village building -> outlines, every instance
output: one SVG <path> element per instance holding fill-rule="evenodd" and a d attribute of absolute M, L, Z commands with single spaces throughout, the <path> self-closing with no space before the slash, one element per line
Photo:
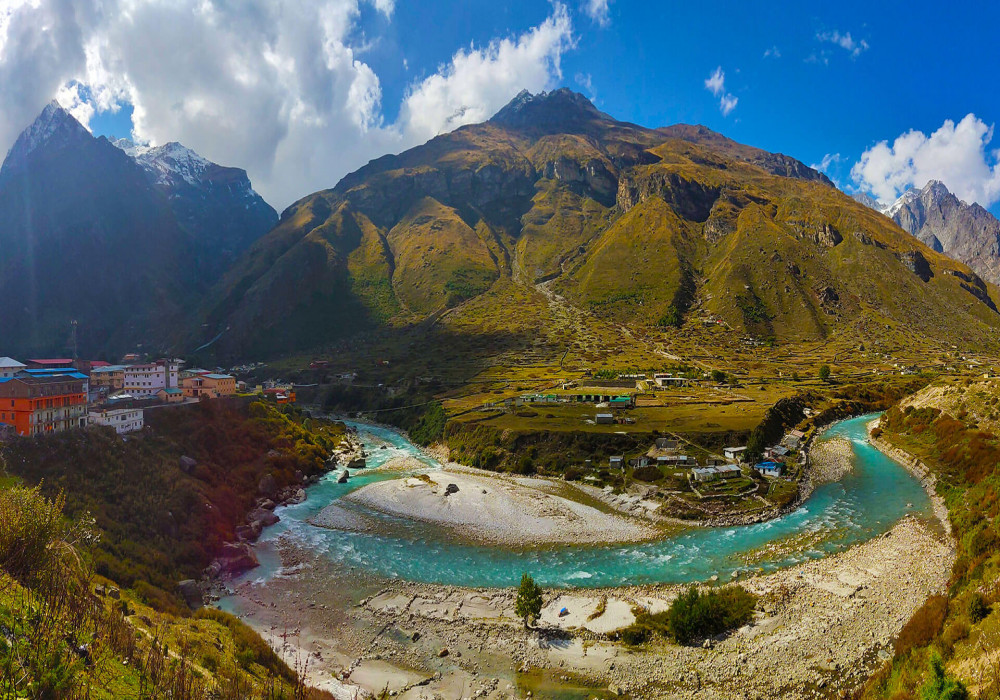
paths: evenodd
<path fill-rule="evenodd" d="M 763 476 L 771 476 L 776 477 L 780 476 L 784 465 L 782 463 L 769 460 L 768 460 L 755 464 L 754 469 Z"/>
<path fill-rule="evenodd" d="M 191 376 L 181 380 L 181 387 L 184 397 L 202 399 L 213 399 L 236 394 L 236 379 L 230 375 L 207 373 L 209 374 Z"/>
<path fill-rule="evenodd" d="M 123 390 L 125 386 L 125 373 L 126 367 L 122 365 L 109 365 L 105 366 L 92 368 L 90 372 L 90 381 L 91 387 L 96 388 L 106 387 L 110 392 Z"/>
<path fill-rule="evenodd" d="M 677 450 L 679 445 L 678 440 L 669 438 L 657 438 L 655 441 L 655 447 L 659 450 Z"/>
<path fill-rule="evenodd" d="M 727 447 L 723 449 L 723 454 L 725 458 L 734 462 L 741 462 L 744 454 L 747 448 L 743 445 L 738 447 Z"/>
<path fill-rule="evenodd" d="M 156 397 L 158 400 L 164 403 L 182 403 L 185 399 L 183 389 L 172 387 L 167 389 L 161 389 L 157 392 Z"/>
<path fill-rule="evenodd" d="M 19 372 L 26 368 L 26 365 L 9 357 L 0 357 L 0 379 L 10 378 L 14 376 Z"/>
<path fill-rule="evenodd" d="M 595 424 L 614 424 L 615 422 L 614 415 L 610 413 L 598 413 L 595 417 Z"/>
<path fill-rule="evenodd" d="M 137 398 L 148 398 L 155 397 L 160 389 L 175 387 L 179 386 L 179 375 L 181 360 L 159 360 L 153 363 L 126 365 L 124 373 L 124 390 Z"/>
<path fill-rule="evenodd" d="M 44 371 L 33 373 L 27 369 L 14 376 L 0 379 L 0 423 L 10 426 L 17 435 L 28 436 L 85 427 L 87 423 L 87 399 L 86 376 L 72 369 L 61 371 Z"/>
<path fill-rule="evenodd" d="M 263 393 L 265 397 L 274 400 L 278 405 L 291 404 L 295 403 L 296 399 L 296 394 L 292 385 L 285 385 L 281 386 L 275 386 L 263 389 Z"/>
<path fill-rule="evenodd" d="M 777 446 L 769 447 L 764 450 L 764 458 L 771 460 L 779 460 L 787 456 L 790 450 L 778 444 Z"/>
<path fill-rule="evenodd" d="M 624 456 L 611 456 L 609 459 L 609 464 L 610 468 L 615 469 L 622 469 L 624 465 Z"/>
<path fill-rule="evenodd" d="M 132 402 L 125 402 L 113 402 L 100 407 L 92 407 L 89 411 L 89 421 L 91 425 L 112 427 L 120 435 L 143 429 L 144 419 L 143 409 Z"/>
<path fill-rule="evenodd" d="M 668 373 L 658 373 L 653 375 L 653 381 L 657 388 L 665 388 L 686 386 L 690 386 L 692 382 L 689 378 L 676 376 Z"/>

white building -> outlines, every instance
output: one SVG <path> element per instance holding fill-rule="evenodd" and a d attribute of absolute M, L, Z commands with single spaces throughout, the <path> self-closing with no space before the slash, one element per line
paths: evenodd
<path fill-rule="evenodd" d="M 159 360 L 153 363 L 129 365 L 125 366 L 124 390 L 136 398 L 142 398 L 155 397 L 160 390 L 179 387 L 179 376 L 181 361 L 177 360 Z"/>
<path fill-rule="evenodd" d="M 91 425 L 109 426 L 114 428 L 118 434 L 124 434 L 142 429 L 144 424 L 143 409 L 127 406 L 116 407 L 110 406 L 101 408 L 92 408 L 89 412 L 89 420 Z"/>
<path fill-rule="evenodd" d="M 17 361 L 9 357 L 0 357 L 0 379 L 11 378 L 20 371 L 26 368 L 26 365 Z"/>

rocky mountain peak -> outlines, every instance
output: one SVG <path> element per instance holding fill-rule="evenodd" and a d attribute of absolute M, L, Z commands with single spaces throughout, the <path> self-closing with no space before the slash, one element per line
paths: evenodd
<path fill-rule="evenodd" d="M 612 117 L 601 112 L 583 95 L 566 88 L 532 94 L 524 89 L 490 119 L 490 123 L 516 128 L 533 128 L 548 131 L 557 129 L 572 130 L 596 121 L 615 121 Z"/>
<path fill-rule="evenodd" d="M 9 172 L 23 165 L 31 153 L 48 144 L 66 144 L 78 140 L 92 138 L 91 133 L 54 99 L 42 111 L 32 124 L 21 133 L 7 154 L 0 172 Z"/>

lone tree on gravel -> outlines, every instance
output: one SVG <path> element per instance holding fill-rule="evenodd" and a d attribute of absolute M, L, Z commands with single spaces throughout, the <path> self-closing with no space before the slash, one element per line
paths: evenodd
<path fill-rule="evenodd" d="M 542 590 L 528 573 L 523 573 L 515 605 L 515 613 L 523 619 L 526 629 L 539 617 L 542 607 Z"/>

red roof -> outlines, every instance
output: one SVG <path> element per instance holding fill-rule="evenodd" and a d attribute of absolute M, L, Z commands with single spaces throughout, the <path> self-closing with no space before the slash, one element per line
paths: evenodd
<path fill-rule="evenodd" d="M 90 362 L 91 367 L 102 367 L 111 366 L 109 362 L 96 360 Z"/>
<path fill-rule="evenodd" d="M 31 359 L 27 362 L 41 365 L 60 366 L 65 366 L 72 365 L 73 361 L 72 359 Z"/>

